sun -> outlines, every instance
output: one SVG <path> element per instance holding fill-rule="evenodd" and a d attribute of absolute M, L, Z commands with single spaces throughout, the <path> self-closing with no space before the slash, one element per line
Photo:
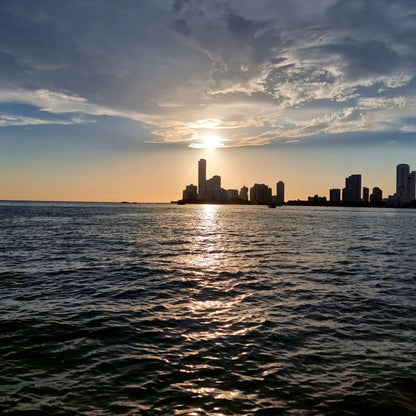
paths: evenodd
<path fill-rule="evenodd" d="M 225 139 L 217 135 L 205 135 L 197 138 L 198 142 L 199 143 L 191 143 L 190 147 L 201 149 L 214 149 L 224 147 L 224 143 Z"/>
<path fill-rule="evenodd" d="M 219 148 L 224 146 L 223 139 L 219 136 L 213 135 L 209 135 L 211 136 L 203 136 L 202 139 L 202 143 L 204 148 L 209 149 Z"/>

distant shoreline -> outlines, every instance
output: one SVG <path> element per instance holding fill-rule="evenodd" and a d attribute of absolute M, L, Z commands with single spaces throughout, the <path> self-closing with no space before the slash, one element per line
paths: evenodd
<path fill-rule="evenodd" d="M 249 201 L 236 202 L 234 201 L 221 201 L 211 200 L 191 201 L 173 200 L 169 202 L 155 202 L 105 201 L 65 201 L 61 200 L 57 201 L 51 200 L 0 200 L 0 203 L 36 203 L 71 204 L 105 204 L 128 205 L 135 205 L 156 204 L 163 205 L 167 204 L 188 205 L 238 205 L 261 206 L 267 206 L 267 203 L 254 204 Z M 304 206 L 335 207 L 366 208 L 387 208 L 410 209 L 416 209 L 416 203 L 409 204 L 401 206 L 393 206 L 381 203 L 382 204 L 360 203 L 350 203 L 312 202 L 301 200 L 291 200 L 282 204 L 281 206 Z"/>
<path fill-rule="evenodd" d="M 399 206 L 388 205 L 383 201 L 378 203 L 352 202 L 345 202 L 335 203 L 327 201 L 325 202 L 321 202 L 301 200 L 290 200 L 280 205 L 283 206 L 311 206 L 334 207 L 376 208 L 389 208 L 412 209 L 416 209 L 416 201 L 412 203 Z M 263 206 L 269 205 L 269 203 L 253 203 L 249 201 L 228 201 L 206 200 L 179 200 L 177 201 L 171 201 L 171 204 L 184 205 L 201 205 L 205 204 L 212 205 L 240 205 Z"/>

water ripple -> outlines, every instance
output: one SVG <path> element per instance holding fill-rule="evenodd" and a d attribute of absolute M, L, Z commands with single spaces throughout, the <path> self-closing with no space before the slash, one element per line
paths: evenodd
<path fill-rule="evenodd" d="M 416 415 L 416 339 L 415 250 L 413 232 L 416 221 L 412 211 L 283 207 L 273 211 L 263 207 L 23 203 L 1 203 L 0 208 L 0 331 L 2 338 L 0 345 L 0 413 L 7 415 L 131 415 Z"/>

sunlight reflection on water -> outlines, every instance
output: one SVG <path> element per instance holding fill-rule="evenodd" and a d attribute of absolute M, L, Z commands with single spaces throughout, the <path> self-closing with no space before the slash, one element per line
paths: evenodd
<path fill-rule="evenodd" d="M 416 218 L 411 211 L 290 208 L 271 210 L 264 207 L 145 205 L 132 206 L 66 204 L 5 209 L 0 230 L 0 299 L 1 303 L 0 327 L 4 341 L 0 346 L 0 378 L 13 381 L 4 390 L 0 411 L 39 409 L 49 414 L 154 415 L 254 415 L 277 414 L 340 415 L 363 414 L 362 409 L 370 409 L 369 414 L 415 415 L 415 354 L 414 229 Z M 368 230 L 384 238 L 369 238 Z"/>

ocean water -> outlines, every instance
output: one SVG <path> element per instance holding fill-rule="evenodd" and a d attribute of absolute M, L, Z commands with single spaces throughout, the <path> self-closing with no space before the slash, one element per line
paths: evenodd
<path fill-rule="evenodd" d="M 8 415 L 375 415 L 379 416 L 416 415 L 416 210 L 295 207 L 238 206 L 145 204 L 29 203 L 1 202 L 0 211 L 0 413 Z"/>

